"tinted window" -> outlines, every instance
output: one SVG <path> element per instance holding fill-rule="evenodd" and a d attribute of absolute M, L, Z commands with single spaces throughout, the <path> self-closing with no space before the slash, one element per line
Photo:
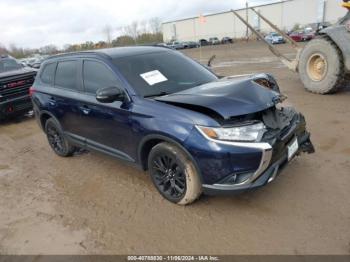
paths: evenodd
<path fill-rule="evenodd" d="M 217 80 L 217 77 L 212 73 L 196 62 L 178 52 L 164 51 L 165 52 L 160 52 L 117 58 L 113 60 L 114 63 L 119 69 L 122 74 L 133 87 L 138 94 L 146 97 L 151 96 L 155 96 L 158 94 L 168 94 L 181 91 L 200 85 Z"/>
<path fill-rule="evenodd" d="M 84 65 L 83 74 L 85 90 L 86 92 L 93 93 L 95 94 L 98 89 L 101 88 L 107 87 L 118 86 L 116 76 L 103 64 L 99 62 L 93 61 L 84 61 Z"/>
<path fill-rule="evenodd" d="M 0 62 L 0 73 L 15 70 L 17 70 L 23 67 L 17 63 L 16 60 L 9 58 L 7 59 L 1 59 Z"/>
<path fill-rule="evenodd" d="M 61 87 L 69 89 L 77 89 L 77 68 L 78 64 L 77 61 L 65 61 L 63 62 L 59 62 L 57 66 L 55 81 L 55 84 Z"/>
<path fill-rule="evenodd" d="M 52 84 L 54 80 L 55 71 L 56 67 L 56 63 L 53 63 L 46 65 L 42 72 L 41 76 L 41 80 L 45 83 L 50 84 Z"/>

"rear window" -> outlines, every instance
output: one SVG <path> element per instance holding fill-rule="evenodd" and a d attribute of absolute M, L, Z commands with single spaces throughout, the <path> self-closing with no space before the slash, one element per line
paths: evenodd
<path fill-rule="evenodd" d="M 17 70 L 23 67 L 17 63 L 16 60 L 9 58 L 7 59 L 1 59 L 0 62 L 0 73 L 16 70 Z"/>
<path fill-rule="evenodd" d="M 56 63 L 50 63 L 52 64 L 47 64 L 43 70 L 41 74 L 41 78 L 42 82 L 49 84 L 53 84 L 54 78 L 56 67 Z"/>
<path fill-rule="evenodd" d="M 69 89 L 73 90 L 77 90 L 77 77 L 78 65 L 77 61 L 64 61 L 58 63 L 56 73 L 55 81 L 55 85 L 59 86 L 60 87 Z"/>

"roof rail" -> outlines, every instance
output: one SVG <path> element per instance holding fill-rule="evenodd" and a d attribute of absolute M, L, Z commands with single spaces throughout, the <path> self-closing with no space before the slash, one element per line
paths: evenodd
<path fill-rule="evenodd" d="M 158 47 L 170 49 L 175 50 L 171 47 L 166 45 L 161 45 L 158 43 L 154 43 L 150 44 L 140 44 L 135 46 L 143 46 L 154 47 Z"/>
<path fill-rule="evenodd" d="M 46 58 L 46 60 L 51 59 L 63 57 L 76 56 L 74 55 L 88 54 L 97 55 L 101 56 L 108 57 L 107 55 L 102 52 L 94 51 L 74 51 L 76 52 L 71 52 L 58 54 L 50 56 L 51 57 Z"/>

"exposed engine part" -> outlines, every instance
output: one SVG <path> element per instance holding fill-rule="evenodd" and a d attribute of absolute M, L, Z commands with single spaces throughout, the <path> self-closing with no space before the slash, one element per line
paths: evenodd
<path fill-rule="evenodd" d="M 288 127 L 293 119 L 293 118 L 297 112 L 291 107 L 283 107 L 279 109 L 280 108 L 274 107 L 276 108 L 271 108 L 267 110 L 265 110 L 262 114 L 262 118 L 264 123 L 268 128 L 273 129 L 277 129 L 282 130 L 286 127 Z"/>

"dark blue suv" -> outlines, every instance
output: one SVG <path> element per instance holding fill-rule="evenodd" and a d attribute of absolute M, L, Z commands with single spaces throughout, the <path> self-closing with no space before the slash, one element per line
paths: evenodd
<path fill-rule="evenodd" d="M 161 47 L 126 47 L 86 52 L 72 53 L 54 56 L 44 62 L 30 91 L 36 117 L 47 136 L 48 141 L 54 152 L 61 156 L 71 156 L 79 148 L 103 152 L 133 163 L 149 172 L 155 187 L 167 200 L 180 204 L 188 204 L 198 198 L 202 192 L 209 194 L 228 193 L 237 193 L 263 186 L 274 179 L 283 166 L 296 155 L 302 152 L 314 152 L 309 133 L 306 131 L 304 117 L 293 109 L 280 104 L 285 98 L 279 91 L 279 87 L 271 75 L 265 74 L 220 78 L 205 67 L 177 51 Z"/>

